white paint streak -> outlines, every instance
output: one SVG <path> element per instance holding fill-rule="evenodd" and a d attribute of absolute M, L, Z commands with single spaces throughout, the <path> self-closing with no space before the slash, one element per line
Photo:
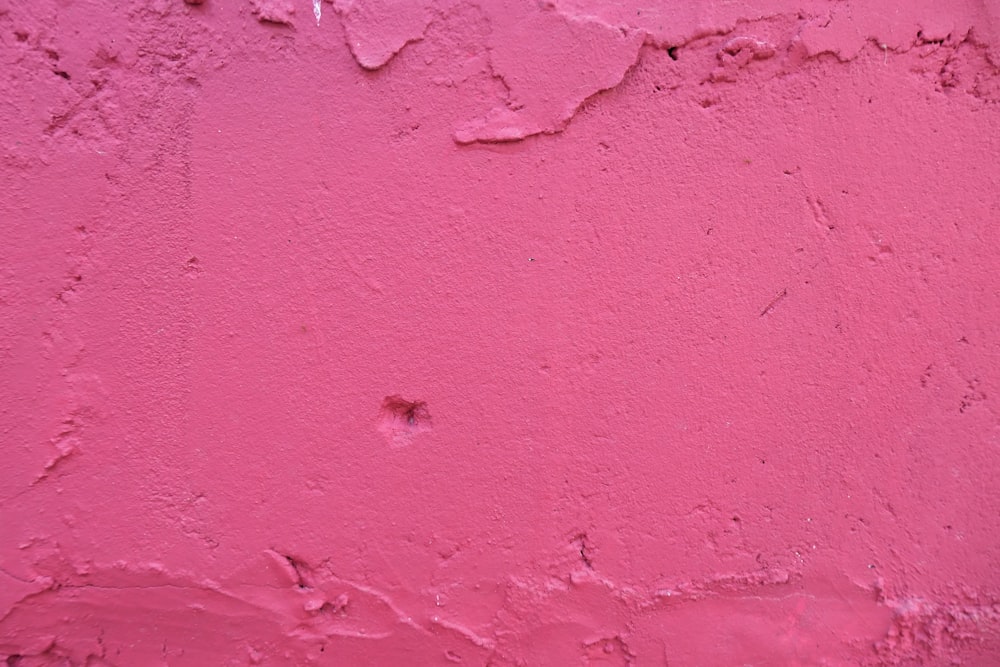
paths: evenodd
<path fill-rule="evenodd" d="M 314 14 L 318 26 L 320 23 L 321 15 L 322 11 L 321 8 L 321 4 L 322 0 L 313 0 L 313 6 Z"/>

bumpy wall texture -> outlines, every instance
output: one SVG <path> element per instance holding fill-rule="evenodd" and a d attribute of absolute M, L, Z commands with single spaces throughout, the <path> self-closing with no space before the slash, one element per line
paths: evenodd
<path fill-rule="evenodd" d="M 1000 665 L 1000 3 L 996 0 L 793 0 L 665 2 L 594 0 L 0 0 L 2 198 L 0 385 L 0 657 L 10 666 L 408 665 Z"/>

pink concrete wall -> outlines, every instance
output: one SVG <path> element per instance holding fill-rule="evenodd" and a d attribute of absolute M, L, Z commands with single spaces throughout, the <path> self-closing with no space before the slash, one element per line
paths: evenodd
<path fill-rule="evenodd" d="M 5 234 L 0 249 L 0 657 L 9 665 L 671 665 L 1000 665 L 1000 128 L 1000 4 L 996 0 L 687 2 L 387 0 L 126 0 L 0 0 L 0 216 Z"/>

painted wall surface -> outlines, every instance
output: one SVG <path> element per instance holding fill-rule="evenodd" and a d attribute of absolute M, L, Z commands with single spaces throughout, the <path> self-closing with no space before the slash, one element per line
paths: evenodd
<path fill-rule="evenodd" d="M 67 665 L 548 665 L 1000 665 L 1000 1 L 796 0 L 727 1 L 499 0 L 0 0 L 0 370 L 0 656 L 8 666 Z"/>

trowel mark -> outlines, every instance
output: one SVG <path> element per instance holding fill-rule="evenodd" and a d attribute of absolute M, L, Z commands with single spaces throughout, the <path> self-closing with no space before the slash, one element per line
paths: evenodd
<path fill-rule="evenodd" d="M 815 223 L 821 228 L 825 228 L 827 230 L 832 231 L 836 228 L 830 221 L 827 214 L 826 208 L 820 199 L 807 196 L 806 200 L 812 211 Z"/>

